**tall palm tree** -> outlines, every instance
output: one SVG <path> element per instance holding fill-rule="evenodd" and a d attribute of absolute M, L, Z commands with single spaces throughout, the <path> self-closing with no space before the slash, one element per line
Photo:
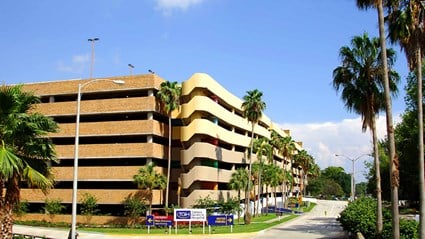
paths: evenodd
<path fill-rule="evenodd" d="M 268 139 L 263 137 L 256 140 L 254 140 L 254 144 L 253 149 L 257 156 L 260 162 L 259 166 L 258 179 L 258 190 L 259 198 L 261 197 L 263 185 L 262 182 L 263 161 L 263 157 L 266 157 L 267 161 L 270 162 L 273 160 L 273 151 Z M 258 202 L 257 207 L 257 216 L 259 212 L 259 206 L 260 204 Z"/>
<path fill-rule="evenodd" d="M 168 135 L 169 139 L 168 146 L 168 156 L 167 179 L 166 192 L 165 199 L 166 197 L 165 204 L 165 208 L 168 209 L 169 195 L 170 172 L 171 168 L 172 133 L 172 122 L 171 120 L 172 116 L 172 112 L 180 107 L 181 86 L 177 82 L 173 82 L 165 81 L 160 84 L 160 88 L 156 95 L 160 102 L 163 111 L 165 111 L 168 117 Z"/>
<path fill-rule="evenodd" d="M 345 102 L 345 106 L 349 111 L 353 111 L 361 115 L 362 121 L 362 131 L 364 132 L 369 128 L 372 133 L 372 139 L 374 147 L 374 159 L 376 171 L 376 189 L 378 205 L 377 212 L 377 233 L 381 235 L 383 226 L 382 221 L 382 206 L 380 168 L 378 145 L 376 129 L 376 118 L 379 112 L 386 108 L 385 89 L 382 71 L 387 68 L 383 66 L 383 62 L 380 57 L 381 46 L 378 38 L 374 38 L 370 39 L 366 33 L 361 36 L 355 36 L 351 42 L 351 48 L 347 46 L 343 46 L 340 50 L 340 54 L 342 65 L 336 68 L 333 73 L 333 85 L 336 91 L 341 91 L 341 99 Z M 397 93 L 397 84 L 399 80 L 399 76 L 395 71 L 391 70 L 388 74 L 390 78 L 390 89 L 392 94 Z M 391 49 L 387 49 L 387 65 L 392 66 L 395 60 L 395 52 Z"/>
<path fill-rule="evenodd" d="M 238 203 L 240 203 L 241 199 L 241 190 L 246 189 L 248 186 L 249 181 L 248 179 L 248 175 L 247 171 L 243 168 L 238 168 L 233 174 L 232 172 L 231 178 L 228 185 L 232 190 L 237 190 L 238 192 Z M 240 220 L 240 210 L 238 210 L 238 224 Z M 244 206 L 247 207 L 247 205 Z"/>
<path fill-rule="evenodd" d="M 245 92 L 247 93 L 243 98 L 244 102 L 242 104 L 243 116 L 250 122 L 252 126 L 251 135 L 250 149 L 249 156 L 249 163 L 248 178 L 251 178 L 251 163 L 253 149 L 254 129 L 255 126 L 261 118 L 264 111 L 266 107 L 266 103 L 262 101 L 262 95 L 264 94 L 257 89 L 253 89 L 255 90 Z M 249 207 L 246 207 L 245 218 L 246 218 L 245 223 L 249 224 L 250 220 Z M 248 186 L 245 192 L 246 205 L 249 205 L 248 190 Z"/>
<path fill-rule="evenodd" d="M 294 162 L 302 168 L 301 177 L 301 184 L 300 193 L 305 195 L 305 182 L 307 181 L 307 177 L 309 169 L 310 169 L 313 162 L 313 158 L 305 150 L 301 150 L 295 155 L 294 156 Z"/>
<path fill-rule="evenodd" d="M 24 92 L 21 85 L 11 86 L 0 86 L 0 87 L 0 141 L 1 139 L 0 151 L 0 238 L 12 238 L 13 215 L 12 210 L 20 202 L 20 196 L 21 182 L 24 181 L 31 187 L 39 188 L 45 193 L 52 187 L 54 182 L 49 163 L 57 160 L 53 144 L 47 137 L 48 133 L 56 132 L 58 127 L 56 123 L 50 118 L 33 112 L 33 106 L 41 101 L 31 93 Z"/>
<path fill-rule="evenodd" d="M 286 197 L 288 190 L 287 184 L 290 183 L 289 191 L 292 191 L 293 185 L 292 169 L 291 171 L 286 170 L 285 161 L 288 161 L 292 163 L 292 157 L 297 151 L 295 144 L 295 142 L 290 136 L 286 136 L 284 137 L 280 135 L 274 130 L 272 130 L 271 133 L 271 137 L 270 141 L 272 146 L 283 156 L 282 166 L 284 171 L 283 170 L 282 192 L 282 203 L 284 200 L 284 194 L 286 199 Z"/>
<path fill-rule="evenodd" d="M 389 155 L 391 160 L 390 167 L 391 192 L 392 210 L 392 231 L 394 239 L 399 239 L 400 237 L 399 215 L 398 204 L 398 198 L 399 178 L 398 180 L 399 171 L 398 167 L 399 163 L 396 151 L 393 122 L 392 111 L 391 93 L 389 72 L 388 69 L 386 40 L 385 30 L 383 0 L 356 0 L 357 6 L 359 9 L 377 8 L 379 31 L 379 39 L 381 50 L 382 70 L 382 77 L 384 84 L 385 106 L 387 130 L 387 134 L 389 145 Z M 380 216 L 377 221 L 377 231 L 379 235 L 382 231 L 382 216 Z M 385 0 L 385 4 L 391 1 L 393 0 Z M 374 152 L 377 149 L 374 145 Z M 376 155 L 375 160 L 376 162 Z"/>
<path fill-rule="evenodd" d="M 390 38 L 393 43 L 397 42 L 405 52 L 409 67 L 412 72 L 416 68 L 417 89 L 418 125 L 418 147 L 419 151 L 418 155 L 419 167 L 419 180 L 420 202 L 420 238 L 425 238 L 425 200 L 424 167 L 424 147 L 423 116 L 423 105 L 422 72 L 423 58 L 425 54 L 425 5 L 424 1 L 412 0 L 393 0 L 388 3 L 389 14 L 387 18 L 388 19 L 389 33 Z"/>
<path fill-rule="evenodd" d="M 163 175 L 155 171 L 155 166 L 153 163 L 149 163 L 149 164 L 139 169 L 138 173 L 137 174 L 133 176 L 134 183 L 136 183 L 140 189 L 146 189 L 149 203 L 149 210 L 148 214 L 152 214 L 153 189 L 159 188 L 157 189 L 163 190 L 166 186 L 166 177 Z"/>

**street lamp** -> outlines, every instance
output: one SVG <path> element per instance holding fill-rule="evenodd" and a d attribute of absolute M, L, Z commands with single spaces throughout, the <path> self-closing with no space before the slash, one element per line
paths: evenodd
<path fill-rule="evenodd" d="M 125 82 L 121 80 L 99 79 L 94 79 L 92 80 L 78 85 L 77 104 L 76 122 L 75 135 L 74 157 L 73 180 L 72 203 L 72 217 L 71 234 L 71 238 L 74 239 L 76 238 L 76 228 L 77 206 L 77 195 L 78 185 L 77 187 L 78 179 L 78 171 L 79 149 L 79 137 L 80 115 L 81 96 L 82 96 L 81 90 L 86 86 L 92 83 L 100 81 L 106 81 L 114 83 L 120 85 L 124 84 Z"/>
<path fill-rule="evenodd" d="M 363 154 L 355 158 L 351 158 L 342 154 L 335 154 L 336 157 L 343 157 L 351 161 L 352 161 L 352 167 L 351 184 L 351 201 L 354 201 L 355 195 L 355 184 L 354 180 L 355 172 L 355 161 L 356 161 L 362 157 L 367 155 L 369 154 Z"/>
<path fill-rule="evenodd" d="M 94 45 L 95 41 L 97 41 L 100 39 L 98 38 L 91 38 L 87 40 L 90 42 L 91 42 L 91 60 L 90 75 L 90 79 L 92 79 L 93 70 L 94 64 Z"/>
<path fill-rule="evenodd" d="M 130 75 L 134 75 L 133 74 L 134 65 L 130 64 L 128 64 L 130 72 Z"/>

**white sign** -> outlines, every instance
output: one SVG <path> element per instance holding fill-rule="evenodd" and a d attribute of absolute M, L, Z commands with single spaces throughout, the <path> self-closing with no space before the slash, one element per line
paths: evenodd
<path fill-rule="evenodd" d="M 207 218 L 206 211 L 206 209 L 174 209 L 174 221 L 200 221 L 205 222 Z"/>

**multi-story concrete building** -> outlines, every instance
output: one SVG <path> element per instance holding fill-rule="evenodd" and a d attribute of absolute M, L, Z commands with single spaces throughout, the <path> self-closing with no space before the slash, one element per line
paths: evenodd
<path fill-rule="evenodd" d="M 155 95 L 164 80 L 154 74 L 129 76 L 113 77 L 108 80 L 93 81 L 82 89 L 79 147 L 78 189 L 79 201 L 84 193 L 89 193 L 97 198 L 101 210 L 118 216 L 123 213 L 122 203 L 127 197 L 139 195 L 140 191 L 133 182 L 133 177 L 141 167 L 150 162 L 154 163 L 158 172 L 167 175 L 168 125 L 168 117 L 161 111 Z M 227 185 L 233 172 L 238 168 L 248 166 L 247 155 L 250 143 L 251 125 L 242 115 L 242 100 L 232 94 L 206 74 L 195 74 L 182 84 L 181 108 L 173 113 L 172 144 L 172 157 L 169 200 L 171 204 L 190 207 L 197 198 L 209 196 L 213 199 L 225 199 L 236 196 L 236 192 L 229 189 Z M 72 198 L 73 167 L 78 85 L 91 81 L 79 79 L 25 84 L 24 89 L 33 92 L 41 97 L 42 101 L 34 110 L 54 118 L 59 123 L 60 131 L 50 135 L 55 145 L 60 162 L 52 165 L 55 174 L 56 184 L 54 189 L 46 196 L 36 189 L 22 189 L 21 197 L 29 202 L 35 210 L 43 205 L 46 198 L 59 199 L 65 204 L 70 205 Z M 282 130 L 264 115 L 255 128 L 255 137 L 270 137 L 270 128 L 284 136 L 290 132 Z M 296 177 L 296 187 L 299 183 L 299 169 L 291 167 L 291 163 L 277 154 L 274 158 L 278 164 L 293 172 Z M 154 190 L 153 201 L 154 207 L 164 207 L 164 190 Z M 124 80 L 124 85 L 114 85 L 111 80 Z M 297 147 L 301 150 L 301 144 L 297 142 Z"/>

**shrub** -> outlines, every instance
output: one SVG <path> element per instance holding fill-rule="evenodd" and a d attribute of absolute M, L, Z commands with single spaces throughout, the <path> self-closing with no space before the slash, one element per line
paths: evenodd
<path fill-rule="evenodd" d="M 337 219 L 341 224 L 344 230 L 356 234 L 357 232 L 361 232 L 365 238 L 377 238 L 376 231 L 376 213 L 377 203 L 375 199 L 366 197 L 362 197 L 348 204 L 345 210 L 341 212 L 340 217 Z M 407 239 L 418 239 L 418 230 L 419 226 L 417 222 L 413 220 L 408 220 L 400 219 L 400 238 Z M 387 209 L 383 208 L 383 232 L 381 236 L 384 239 L 392 237 L 391 212 Z"/>
<path fill-rule="evenodd" d="M 365 238 L 374 238 L 376 233 L 375 234 L 376 222 L 376 216 L 375 212 L 377 205 L 376 201 L 371 198 L 362 197 L 357 200 L 353 202 L 349 203 L 345 210 L 342 211 L 338 220 L 341 224 L 344 230 L 356 234 L 357 232 L 361 232 Z"/>
<path fill-rule="evenodd" d="M 99 211 L 97 201 L 98 203 L 98 199 L 94 196 L 88 193 L 85 193 L 81 201 L 81 214 L 89 216 L 96 215 Z"/>
<path fill-rule="evenodd" d="M 136 223 L 137 219 L 145 213 L 147 208 L 145 202 L 143 201 L 138 197 L 129 195 L 124 201 L 124 209 L 125 207 L 124 215 L 125 215 L 130 218 L 129 222 L 132 227 Z"/>
<path fill-rule="evenodd" d="M 21 216 L 26 214 L 29 210 L 29 205 L 28 201 L 20 201 L 19 203 L 14 206 L 13 211 L 17 216 Z"/>
<path fill-rule="evenodd" d="M 47 214 L 54 215 L 62 213 L 62 212 L 65 208 L 65 206 L 60 203 L 63 202 L 59 199 L 46 199 L 45 201 L 45 205 L 43 208 L 45 213 Z"/>

